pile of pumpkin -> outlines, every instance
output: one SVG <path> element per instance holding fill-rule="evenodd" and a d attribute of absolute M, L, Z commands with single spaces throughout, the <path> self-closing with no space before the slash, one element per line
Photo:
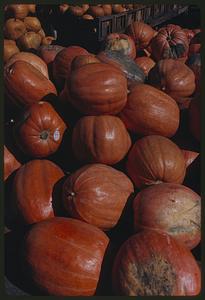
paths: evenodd
<path fill-rule="evenodd" d="M 127 28 L 127 34 L 113 34 L 107 37 L 102 51 L 95 55 L 78 46 L 63 47 L 50 45 L 40 47 L 37 55 L 27 53 L 19 58 L 15 53 L 5 65 L 4 84 L 7 123 L 5 127 L 7 143 L 4 149 L 4 178 L 8 191 L 6 199 L 11 230 L 21 226 L 27 230 L 21 250 L 26 275 L 41 292 L 50 295 L 64 296 L 97 294 L 103 275 L 106 283 L 110 277 L 114 295 L 168 295 L 188 296 L 200 294 L 200 268 L 191 251 L 199 244 L 201 235 L 200 226 L 200 197 L 197 192 L 182 184 L 190 166 L 199 155 L 198 151 L 180 146 L 172 140 L 178 135 L 180 121 L 180 109 L 189 112 L 189 124 L 186 128 L 188 139 L 193 139 L 199 150 L 200 136 L 200 52 L 199 33 L 172 25 L 162 28 L 157 32 L 147 24 L 135 22 Z M 108 259 L 113 230 L 118 229 L 119 241 L 113 259 Z M 132 219 L 131 232 L 126 225 Z M 17 160 L 21 155 L 22 161 Z"/>

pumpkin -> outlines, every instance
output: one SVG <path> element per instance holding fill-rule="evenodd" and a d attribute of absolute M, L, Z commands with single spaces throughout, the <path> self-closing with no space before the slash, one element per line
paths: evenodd
<path fill-rule="evenodd" d="M 137 51 L 138 50 L 143 49 L 147 47 L 150 43 L 150 42 L 156 33 L 154 29 L 149 25 L 145 23 L 137 21 L 133 22 L 127 27 L 126 33 L 133 38 L 134 42 L 135 41 Z"/>
<path fill-rule="evenodd" d="M 41 101 L 32 105 L 25 111 L 23 116 L 21 120 L 16 124 L 15 135 L 18 144 L 22 151 L 31 156 L 37 158 L 41 158 L 46 157 L 56 152 L 60 145 L 62 141 L 63 135 L 66 129 L 66 125 L 58 114 L 54 109 L 50 103 Z"/>
<path fill-rule="evenodd" d="M 121 119 L 129 130 L 142 136 L 147 135 L 158 134 L 164 136 L 170 137 L 174 135 L 179 127 L 179 123 L 180 115 L 178 106 L 175 101 L 175 100 L 166 94 L 151 86 L 146 84 L 138 84 L 132 88 L 128 96 L 127 102 L 125 106 L 119 115 Z"/>
<path fill-rule="evenodd" d="M 37 32 L 41 30 L 41 24 L 38 18 L 34 17 L 29 17 L 31 16 L 27 17 L 24 19 L 24 23 L 26 27 L 27 32 L 28 31 L 32 31 L 37 33 Z"/>
<path fill-rule="evenodd" d="M 192 31 L 194 30 L 189 29 L 184 29 L 182 30 L 186 33 L 189 44 L 191 40 L 194 36 L 196 34 Z"/>
<path fill-rule="evenodd" d="M 195 93 L 199 93 L 200 92 L 201 78 L 201 55 L 198 53 L 196 53 L 189 57 L 189 58 L 186 63 L 190 69 L 194 72 L 195 78 L 195 82 L 196 86 Z"/>
<path fill-rule="evenodd" d="M 36 12 L 36 4 L 27 4 L 28 9 L 30 13 L 35 14 Z"/>
<path fill-rule="evenodd" d="M 148 78 L 150 84 L 157 88 L 161 89 L 163 91 L 180 103 L 183 102 L 183 98 L 186 98 L 192 95 L 195 90 L 196 85 L 195 84 L 195 76 L 192 70 L 187 66 L 183 62 L 172 59 L 165 59 L 160 61 L 150 70 Z"/>
<path fill-rule="evenodd" d="M 66 83 L 67 88 L 70 94 L 69 100 L 72 105 L 83 114 L 87 115 L 112 114 L 116 114 L 122 110 L 126 103 L 127 99 L 127 81 L 122 72 L 119 70 L 109 65 L 101 63 L 94 63 L 90 64 L 87 64 L 71 72 L 71 76 L 68 79 Z"/>
<path fill-rule="evenodd" d="M 127 173 L 134 183 L 137 188 L 142 188 L 150 185 L 162 183 L 162 182 L 169 183 L 177 183 L 181 184 L 184 179 L 186 171 L 186 164 L 185 159 L 181 150 L 177 145 L 167 138 L 162 136 L 156 135 L 151 135 L 142 138 L 136 141 L 132 147 L 128 155 L 126 166 Z"/>
<path fill-rule="evenodd" d="M 92 165 L 87 165 L 81 168 L 69 176 L 63 184 L 63 202 L 66 210 L 70 216 L 84 221 L 87 223 L 94 225 L 104 230 L 108 230 L 116 225 L 121 215 L 128 198 L 133 191 L 133 185 L 129 178 L 123 173 L 109 166 L 101 164 L 90 164 Z"/>
<path fill-rule="evenodd" d="M 106 63 L 115 67 L 119 69 L 124 73 L 127 78 L 128 82 L 128 87 L 129 87 L 134 84 L 141 83 L 143 83 L 145 79 L 145 75 L 143 71 L 137 66 L 133 59 L 130 58 L 119 51 L 106 50 L 101 52 L 97 55 L 97 57 L 101 62 Z"/>
<path fill-rule="evenodd" d="M 199 153 L 194 151 L 187 150 L 183 150 L 182 148 L 182 152 L 184 156 L 186 164 L 186 168 L 187 167 L 193 163 L 191 162 L 195 162 L 194 161 L 199 155 Z"/>
<path fill-rule="evenodd" d="M 129 135 L 122 121 L 117 117 L 104 115 L 106 116 L 89 116 L 81 118 L 77 123 L 73 130 L 72 139 L 72 146 L 74 154 L 78 160 L 88 163 L 91 162 L 99 163 L 103 163 L 108 165 L 112 165 L 120 161 L 127 153 L 131 145 L 131 140 Z"/>
<path fill-rule="evenodd" d="M 60 201 L 59 194 L 55 200 L 54 195 L 54 189 L 57 183 L 64 175 L 63 171 L 55 164 L 48 160 L 32 160 L 20 167 L 17 171 L 14 178 L 12 190 L 13 194 L 12 198 L 13 206 L 17 212 L 18 217 L 17 221 L 26 224 L 32 224 L 43 220 L 48 219 L 53 217 L 55 208 L 60 204 L 55 202 Z"/>
<path fill-rule="evenodd" d="M 121 7 L 123 6 L 119 4 L 116 4 L 112 5 L 112 13 L 117 14 L 121 13 L 125 11 L 123 7 Z"/>
<path fill-rule="evenodd" d="M 21 52 L 12 56 L 9 60 L 5 67 L 6 68 L 10 66 L 17 61 L 24 61 L 31 64 L 34 67 L 38 70 L 48 79 L 49 79 L 48 70 L 47 66 L 43 60 L 41 58 L 36 55 L 32 53 L 25 52 Z"/>
<path fill-rule="evenodd" d="M 135 59 L 135 63 L 140 67 L 146 76 L 148 76 L 149 71 L 155 66 L 155 62 L 149 57 L 143 56 L 142 57 L 138 57 Z"/>
<path fill-rule="evenodd" d="M 106 38 L 104 42 L 104 49 L 107 50 L 112 50 L 121 51 L 123 54 L 128 56 L 133 59 L 136 57 L 136 49 L 135 44 L 132 38 L 125 34 L 121 33 L 110 33 Z"/>
<path fill-rule="evenodd" d="M 77 46 L 70 46 L 66 48 L 65 48 L 56 55 L 54 60 L 53 63 L 53 76 L 54 80 L 59 88 L 62 89 L 64 86 L 66 78 L 70 75 L 71 65 L 72 60 L 77 56 L 80 55 L 88 55 L 89 53 L 84 48 Z"/>
<path fill-rule="evenodd" d="M 162 59 L 167 59 L 172 58 L 174 59 L 187 56 L 189 47 L 189 42 L 186 33 L 181 29 L 177 27 L 173 26 L 166 26 L 168 27 L 164 27 L 159 30 L 157 35 L 153 38 L 151 42 L 152 56 L 156 62 Z"/>
<path fill-rule="evenodd" d="M 6 21 L 4 25 L 4 34 L 7 39 L 12 40 L 16 40 L 23 35 L 26 31 L 26 27 L 24 23 L 20 20 L 12 18 Z"/>
<path fill-rule="evenodd" d="M 59 217 L 57 217 L 44 221 L 34 225 L 26 237 L 24 246 L 25 260 L 33 280 L 35 284 L 43 290 L 46 294 L 54 296 L 91 296 L 95 294 L 101 271 L 101 267 L 103 259 L 109 240 L 107 236 L 99 229 L 93 226 L 77 220 Z"/>
<path fill-rule="evenodd" d="M 23 107 L 42 100 L 45 97 L 51 94 L 57 95 L 55 87 L 51 81 L 46 78 L 43 74 L 29 63 L 22 61 L 17 61 L 4 70 L 4 83 L 5 93 L 9 100 L 14 104 L 18 106 Z"/>
<path fill-rule="evenodd" d="M 91 15 L 95 18 L 96 17 L 100 17 L 104 16 L 104 11 L 102 7 L 96 6 L 90 6 L 87 12 L 87 13 Z"/>
<path fill-rule="evenodd" d="M 4 144 L 4 181 L 16 170 L 21 166 L 21 164 L 15 157 L 8 149 Z"/>
<path fill-rule="evenodd" d="M 7 63 L 10 58 L 17 53 L 19 53 L 20 52 L 17 46 L 16 45 L 15 41 L 11 40 L 8 40 L 4 39 L 4 48 L 3 52 L 4 50 L 3 56 L 4 64 Z"/>
<path fill-rule="evenodd" d="M 18 47 L 23 51 L 26 51 L 30 49 L 35 49 L 36 51 L 39 47 L 41 43 L 42 38 L 39 34 L 35 32 L 30 31 L 28 32 L 27 32 L 18 38 L 17 43 Z"/>
<path fill-rule="evenodd" d="M 112 5 L 106 4 L 108 5 L 102 5 L 103 11 L 104 9 L 104 14 L 105 16 L 113 14 L 112 13 Z"/>
<path fill-rule="evenodd" d="M 196 247 L 200 242 L 201 210 L 201 197 L 189 188 L 178 184 L 164 183 L 149 187 L 139 192 L 133 202 L 134 218 L 134 227 L 136 231 L 147 229 L 165 232 L 184 244 L 187 248 L 192 249 Z"/>
<path fill-rule="evenodd" d="M 78 55 L 80 56 L 76 56 L 72 61 L 71 66 L 71 70 L 74 70 L 84 65 L 92 63 L 100 63 L 100 61 L 96 56 L 92 55 Z"/>
<path fill-rule="evenodd" d="M 37 32 L 41 37 L 42 39 L 46 37 L 44 30 L 42 28 Z"/>
<path fill-rule="evenodd" d="M 23 18 L 27 17 L 28 13 L 29 13 L 29 9 L 28 5 L 20 4 L 11 4 L 7 6 L 7 11 L 10 15 L 16 19 L 25 19 Z"/>
<path fill-rule="evenodd" d="M 201 285 L 201 272 L 195 259 L 191 252 L 182 244 L 168 235 L 149 230 L 143 231 L 132 236 L 121 246 L 115 258 L 112 274 L 113 289 L 116 295 L 133 296 L 195 296 L 200 293 Z"/>
<path fill-rule="evenodd" d="M 82 6 L 84 13 L 88 11 L 87 10 L 89 9 L 89 4 L 82 4 Z"/>
<path fill-rule="evenodd" d="M 191 103 L 189 107 L 189 126 L 191 133 L 196 140 L 200 142 L 201 131 L 200 127 L 201 127 L 200 121 L 201 117 L 201 115 L 200 98 L 198 97 L 191 101 Z"/>
<path fill-rule="evenodd" d="M 51 36 L 47 36 L 43 38 L 42 37 L 41 45 L 51 45 L 54 40 L 55 42 L 55 38 Z"/>
<path fill-rule="evenodd" d="M 38 50 L 38 54 L 43 60 L 47 65 L 52 62 L 55 58 L 55 57 L 60 51 L 64 49 L 65 48 L 59 45 L 42 45 Z"/>
<path fill-rule="evenodd" d="M 68 10 L 72 15 L 77 16 L 82 16 L 84 13 L 84 11 L 82 7 L 78 6 L 69 6 Z"/>

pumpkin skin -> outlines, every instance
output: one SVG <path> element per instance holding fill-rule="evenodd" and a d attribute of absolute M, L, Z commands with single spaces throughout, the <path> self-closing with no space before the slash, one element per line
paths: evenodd
<path fill-rule="evenodd" d="M 173 136 L 176 132 L 179 126 L 180 114 L 178 106 L 175 101 L 175 100 L 166 94 L 151 86 L 146 84 L 138 84 L 133 87 L 128 95 L 128 99 L 125 106 L 119 115 L 121 119 L 124 123 L 127 129 L 135 133 L 137 133 L 143 136 L 148 135 L 158 134 L 164 136 L 169 137 Z"/>
<path fill-rule="evenodd" d="M 195 33 L 194 34 L 193 30 L 189 29 L 184 29 L 182 30 L 186 33 L 187 37 L 187 38 L 190 44 L 191 39 L 194 37 Z"/>
<path fill-rule="evenodd" d="M 81 168 L 67 178 L 63 186 L 63 200 L 64 206 L 69 215 L 75 218 L 79 219 L 96 226 L 104 230 L 108 230 L 116 225 L 122 213 L 123 209 L 130 194 L 134 191 L 132 182 L 130 180 L 125 174 L 109 166 L 101 164 L 90 164 L 92 165 L 87 165 Z"/>
<path fill-rule="evenodd" d="M 192 249 L 196 247 L 200 242 L 201 234 L 200 230 L 201 224 L 201 197 L 189 188 L 182 185 L 176 184 L 164 183 L 149 187 L 138 193 L 133 203 L 134 217 L 134 225 L 135 231 L 137 231 L 145 229 L 156 230 L 160 232 L 165 232 L 184 244 L 187 248 Z"/>
<path fill-rule="evenodd" d="M 42 45 L 38 50 L 38 54 L 43 60 L 47 65 L 51 63 L 55 58 L 55 57 L 60 51 L 64 49 L 65 48 L 59 45 Z"/>
<path fill-rule="evenodd" d="M 33 157 L 37 158 L 41 158 L 49 156 L 57 151 L 62 141 L 63 135 L 66 129 L 66 125 L 50 103 L 41 101 L 30 106 L 25 112 L 20 122 L 16 124 L 15 133 L 15 137 L 17 141 L 19 146 L 23 152 Z"/>
<path fill-rule="evenodd" d="M 4 181 L 16 170 L 21 166 L 21 164 L 15 157 L 7 148 L 4 144 Z"/>
<path fill-rule="evenodd" d="M 54 217 L 53 198 L 53 191 L 56 184 L 64 175 L 63 171 L 55 164 L 48 160 L 32 160 L 25 164 L 16 172 L 13 184 L 13 190 L 12 188 L 13 195 L 12 199 L 14 208 L 16 209 L 18 216 L 18 221 L 25 224 L 32 224 L 47 219 Z"/>
<path fill-rule="evenodd" d="M 137 188 L 142 188 L 150 185 L 162 183 L 162 182 L 169 183 L 177 183 L 181 184 L 184 179 L 186 171 L 186 163 L 182 152 L 179 147 L 167 138 L 162 136 L 156 135 L 152 135 L 141 138 L 137 141 L 132 147 L 128 155 L 128 158 L 126 166 L 127 173 L 134 183 Z"/>
<path fill-rule="evenodd" d="M 189 42 L 186 34 L 183 30 L 178 28 L 174 26 L 169 26 L 162 28 L 159 30 L 157 35 L 153 38 L 151 42 L 152 56 L 155 61 L 158 61 L 162 59 L 166 59 L 171 58 L 175 59 L 177 58 L 186 57 L 188 53 L 189 46 Z"/>
<path fill-rule="evenodd" d="M 103 11 L 104 9 L 104 14 L 105 16 L 113 14 L 112 13 L 112 5 L 106 4 L 108 5 L 102 5 Z"/>
<path fill-rule="evenodd" d="M 104 11 L 102 7 L 96 6 L 90 6 L 87 12 L 87 13 L 91 15 L 95 18 L 96 17 L 100 17 L 104 16 Z"/>
<path fill-rule="evenodd" d="M 54 80 L 59 88 L 62 89 L 64 86 L 66 78 L 70 75 L 71 67 L 71 63 L 74 58 L 79 55 L 87 55 L 89 54 L 87 50 L 78 46 L 70 46 L 66 48 L 65 48 L 56 55 L 54 60 L 53 63 L 53 76 Z"/>
<path fill-rule="evenodd" d="M 147 230 L 131 236 L 121 247 L 115 259 L 112 274 L 113 288 L 116 295 L 139 296 L 192 296 L 200 294 L 201 284 L 201 272 L 195 259 L 191 252 L 182 244 L 166 234 L 161 234 L 157 232 Z"/>
<path fill-rule="evenodd" d="M 12 40 L 16 40 L 26 32 L 26 28 L 24 23 L 20 20 L 12 18 L 6 21 L 4 27 L 4 34 L 6 38 Z"/>
<path fill-rule="evenodd" d="M 43 38 L 42 37 L 41 45 L 51 45 L 54 40 L 55 42 L 55 38 L 51 36 L 47 36 Z"/>
<path fill-rule="evenodd" d="M 77 123 L 73 130 L 72 139 L 72 144 L 73 152 L 77 159 L 80 161 L 88 163 L 104 163 L 102 164 L 112 165 L 122 160 L 127 153 L 131 145 L 131 140 L 129 135 L 122 121 L 117 117 L 104 115 L 106 116 L 89 116 L 81 118 Z"/>
<path fill-rule="evenodd" d="M 31 16 L 27 17 L 24 19 L 24 23 L 26 27 L 27 32 L 28 31 L 32 31 L 37 33 L 37 32 L 41 30 L 41 24 L 38 18 L 34 17 L 29 17 Z"/>
<path fill-rule="evenodd" d="M 76 56 L 72 61 L 71 65 L 71 69 L 72 71 L 84 65 L 92 63 L 100 63 L 100 61 L 96 56 L 92 55 L 78 55 L 80 56 Z"/>
<path fill-rule="evenodd" d="M 119 33 L 110 33 L 106 38 L 105 43 L 104 41 L 105 46 L 104 49 L 107 50 L 111 50 L 122 51 L 123 54 L 128 56 L 133 59 L 136 57 L 136 49 L 135 44 L 132 38 L 129 36 L 125 34 Z"/>
<path fill-rule="evenodd" d="M 132 22 L 128 27 L 126 33 L 130 36 L 131 36 L 134 41 L 135 41 L 136 49 L 138 50 L 142 49 L 142 50 L 147 47 L 152 39 L 156 33 L 154 29 L 149 25 L 145 23 L 136 21 L 134 22 Z"/>
<path fill-rule="evenodd" d="M 16 105 L 20 107 L 25 107 L 29 105 L 42 100 L 46 96 L 52 94 L 57 95 L 56 89 L 52 82 L 45 77 L 42 73 L 31 65 L 31 64 L 24 61 L 17 61 L 4 70 L 4 83 L 6 96 Z"/>
<path fill-rule="evenodd" d="M 189 58 L 186 63 L 190 69 L 194 72 L 195 78 L 195 82 L 196 86 L 195 93 L 199 93 L 200 92 L 201 82 L 201 57 L 200 53 L 196 53 L 189 57 Z"/>
<path fill-rule="evenodd" d="M 17 46 L 16 45 L 15 41 L 11 40 L 8 40 L 4 39 L 4 52 L 3 56 L 4 64 L 6 64 L 11 57 L 17 53 L 19 53 L 20 52 Z"/>
<path fill-rule="evenodd" d="M 80 221 L 66 218 L 57 217 L 44 221 L 34 225 L 26 237 L 25 246 L 25 258 L 32 275 L 33 280 L 47 295 L 64 296 L 91 296 L 95 294 L 100 275 L 102 262 L 109 240 L 107 236 L 99 229 L 93 226 Z"/>
<path fill-rule="evenodd" d="M 154 67 L 156 63 L 149 57 L 137 57 L 135 60 L 135 62 L 142 70 L 147 77 L 149 72 L 153 67 Z"/>
<path fill-rule="evenodd" d="M 41 35 L 35 32 L 31 31 L 29 31 L 22 35 L 18 38 L 17 43 L 18 47 L 23 51 L 26 51 L 30 49 L 34 49 L 37 50 L 40 46 L 42 38 Z"/>
<path fill-rule="evenodd" d="M 12 56 L 8 62 L 5 67 L 6 68 L 12 65 L 14 62 L 19 61 L 24 61 L 31 64 L 34 67 L 38 70 L 48 79 L 49 79 L 48 70 L 47 66 L 43 60 L 39 57 L 36 55 L 32 53 L 25 52 L 21 52 Z"/>
<path fill-rule="evenodd" d="M 65 86 L 67 86 L 70 94 L 69 100 L 72 105 L 83 114 L 88 115 L 112 114 L 116 114 L 122 110 L 126 103 L 127 99 L 127 81 L 122 72 L 111 66 L 106 64 L 100 63 L 93 63 L 91 64 L 87 64 L 73 71 L 72 72 L 70 77 L 67 81 Z"/>
<path fill-rule="evenodd" d="M 189 108 L 189 126 L 191 133 L 195 138 L 196 140 L 200 142 L 201 132 L 201 128 L 200 130 L 201 125 L 200 123 L 201 115 L 200 98 L 198 97 L 193 100 L 192 100 L 190 105 Z"/>
<path fill-rule="evenodd" d="M 165 59 L 160 61 L 150 70 L 148 78 L 150 84 L 157 88 L 158 88 L 165 92 L 179 103 L 182 103 L 184 99 L 190 96 L 194 93 L 196 87 L 195 82 L 195 76 L 192 70 L 187 66 L 183 62 L 172 59 Z"/>
<path fill-rule="evenodd" d="M 9 13 L 16 19 L 25 19 L 23 18 L 27 17 L 28 13 L 29 13 L 29 9 L 28 5 L 20 4 L 10 4 L 12 5 L 8 5 L 7 9 L 8 13 Z"/>

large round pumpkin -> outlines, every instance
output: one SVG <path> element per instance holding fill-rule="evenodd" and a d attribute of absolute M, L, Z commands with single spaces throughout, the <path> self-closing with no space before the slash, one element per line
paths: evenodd
<path fill-rule="evenodd" d="M 139 84 L 133 87 L 128 95 L 128 100 L 124 108 L 120 113 L 120 117 L 128 129 L 133 132 L 142 135 L 148 135 L 157 134 L 169 137 L 173 136 L 176 132 L 179 126 L 179 118 L 180 118 L 178 105 L 176 103 L 172 98 L 163 92 L 149 85 L 145 84 Z"/>
<path fill-rule="evenodd" d="M 90 164 L 92 165 L 87 165 L 81 168 L 74 173 L 70 175 L 64 183 L 63 188 L 63 202 L 66 209 L 70 216 L 79 219 L 103 229 L 106 230 L 110 229 L 116 225 L 122 213 L 124 207 L 128 198 L 133 191 L 133 185 L 129 178 L 123 173 L 109 166 L 101 164 Z"/>
<path fill-rule="evenodd" d="M 54 61 L 53 62 L 53 77 L 58 87 L 61 89 L 64 87 L 65 79 L 66 81 L 67 76 L 69 76 L 71 68 L 71 63 L 74 58 L 79 55 L 87 55 L 89 54 L 88 51 L 81 47 L 77 46 L 70 46 L 66 48 L 65 48 L 58 53 L 55 57 Z"/>
<path fill-rule="evenodd" d="M 78 160 L 89 163 L 90 162 L 102 163 L 110 165 L 114 164 L 122 160 L 128 151 L 131 145 L 131 140 L 129 135 L 122 121 L 117 117 L 104 115 L 106 116 L 90 116 L 84 117 L 78 121 L 73 131 L 72 140 L 72 146 L 74 154 Z"/>
<path fill-rule="evenodd" d="M 88 115 L 111 114 L 117 114 L 125 106 L 127 99 L 127 81 L 125 77 L 121 71 L 109 65 L 101 63 L 94 63 L 90 64 L 87 64 L 73 71 L 70 76 L 66 83 L 70 94 L 69 100 L 73 106 L 77 109 L 82 113 Z"/>
<path fill-rule="evenodd" d="M 174 59 L 182 57 L 186 57 L 188 54 L 189 46 L 189 42 L 186 34 L 183 30 L 178 28 L 174 26 L 166 26 L 168 27 L 164 27 L 159 30 L 157 35 L 155 36 L 151 42 L 152 56 L 156 62 L 162 59 L 174 58 L 172 59 Z"/>
<path fill-rule="evenodd" d="M 4 181 L 16 170 L 21 166 L 21 164 L 15 157 L 8 149 L 4 144 Z"/>
<path fill-rule="evenodd" d="M 182 152 L 179 147 L 166 137 L 155 135 L 151 135 L 142 138 L 138 140 L 133 146 L 128 154 L 128 158 L 126 166 L 127 172 L 130 177 L 133 181 L 136 187 L 141 188 L 151 185 L 160 183 L 164 182 L 171 183 L 177 183 L 181 184 L 184 179 L 186 171 L 186 164 L 185 159 Z"/>
<path fill-rule="evenodd" d="M 4 51 L 3 49 L 4 53 L 3 56 L 4 64 L 7 63 L 10 58 L 17 53 L 19 53 L 20 52 L 15 42 L 16 41 L 4 39 Z"/>
<path fill-rule="evenodd" d="M 201 285 L 201 272 L 195 259 L 191 252 L 185 247 L 167 234 L 161 234 L 154 231 L 150 231 L 146 230 L 132 236 L 122 245 L 115 259 L 112 272 L 113 288 L 116 295 L 133 296 L 196 296 L 200 293 Z"/>
<path fill-rule="evenodd" d="M 177 102 L 182 103 L 185 99 L 193 94 L 195 90 L 196 85 L 195 84 L 195 76 L 192 70 L 186 65 L 183 62 L 172 59 L 165 59 L 160 61 L 150 70 L 148 78 L 150 84 L 160 89 L 169 95 L 177 101 Z"/>
<path fill-rule="evenodd" d="M 189 126 L 191 133 L 195 138 L 196 140 L 200 141 L 201 137 L 201 112 L 200 97 L 194 98 L 191 102 L 189 109 Z"/>
<path fill-rule="evenodd" d="M 56 152 L 60 145 L 63 137 L 64 132 L 66 129 L 66 125 L 50 103 L 41 101 L 30 106 L 24 113 L 21 120 L 16 124 L 15 137 L 17 141 L 19 146 L 23 152 L 33 157 L 40 158 L 46 157 Z"/>
<path fill-rule="evenodd" d="M 109 240 L 107 236 L 99 229 L 93 226 L 77 220 L 57 217 L 39 223 L 33 226 L 26 238 L 24 248 L 25 258 L 33 280 L 37 286 L 43 290 L 47 294 L 53 296 L 93 296 L 95 293 L 100 276 L 103 259 Z"/>
<path fill-rule="evenodd" d="M 32 224 L 53 217 L 56 212 L 58 207 L 60 207 L 60 194 L 55 196 L 55 187 L 57 183 L 64 175 L 63 171 L 55 164 L 48 160 L 32 160 L 22 166 L 17 172 L 14 179 L 12 192 L 13 192 L 12 200 L 13 206 L 17 212 L 18 217 L 18 221 L 27 224 Z"/>
<path fill-rule="evenodd" d="M 189 188 L 178 184 L 164 183 L 149 187 L 139 192 L 133 202 L 134 216 L 134 226 L 137 231 L 144 229 L 156 230 L 165 232 L 184 244 L 187 248 L 191 249 L 197 246 L 200 241 L 201 233 L 201 197 Z"/>
<path fill-rule="evenodd" d="M 16 105 L 21 106 L 26 106 L 42 100 L 46 96 L 53 94 L 57 95 L 56 89 L 52 82 L 46 78 L 43 74 L 29 63 L 22 61 L 17 61 L 4 70 L 4 81 L 5 93 L 8 98 Z"/>

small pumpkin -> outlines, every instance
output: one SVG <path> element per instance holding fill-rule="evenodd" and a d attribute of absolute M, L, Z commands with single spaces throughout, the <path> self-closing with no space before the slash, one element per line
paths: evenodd
<path fill-rule="evenodd" d="M 32 160 L 20 167 L 17 171 L 13 182 L 13 186 L 12 190 L 13 194 L 12 198 L 13 206 L 17 212 L 17 221 L 26 224 L 32 224 L 47 219 L 52 218 L 55 214 L 54 209 L 60 204 L 54 203 L 54 188 L 57 183 L 64 175 L 63 171 L 55 164 L 48 160 Z M 59 194 L 57 201 L 59 201 Z"/>
<path fill-rule="evenodd" d="M 27 32 L 18 38 L 17 43 L 18 46 L 21 50 L 26 51 L 30 49 L 34 49 L 37 50 L 40 46 L 42 38 L 39 34 L 35 32 L 30 31 L 28 32 Z"/>
<path fill-rule="evenodd" d="M 70 175 L 64 183 L 63 188 L 63 201 L 66 211 L 73 217 L 85 221 L 85 222 L 96 226 L 104 230 L 110 229 L 116 225 L 122 213 L 124 207 L 128 198 L 133 191 L 133 185 L 129 178 L 123 173 L 111 167 L 101 164 L 90 164 L 92 165 L 87 165 L 81 168 L 74 173 Z"/>
<path fill-rule="evenodd" d="M 23 20 L 26 27 L 27 32 L 28 31 L 32 31 L 37 33 L 38 32 L 41 30 L 41 24 L 38 18 L 36 17 L 31 17 L 29 16 L 27 17 Z"/>
<path fill-rule="evenodd" d="M 135 63 L 140 67 L 146 76 L 148 76 L 149 71 L 155 66 L 155 62 L 149 57 L 143 56 L 142 57 L 138 57 L 135 59 Z"/>
<path fill-rule="evenodd" d="M 91 15 L 95 18 L 96 17 L 100 17 L 104 16 L 104 11 L 102 7 L 96 6 L 90 6 L 87 12 L 87 13 Z"/>
<path fill-rule="evenodd" d="M 16 124 L 15 133 L 15 137 L 19 146 L 23 152 L 33 157 L 37 158 L 41 158 L 46 157 L 56 152 L 60 145 L 62 141 L 63 135 L 66 129 L 66 125 L 58 114 L 54 109 L 50 103 L 41 101 L 30 106 L 24 113 L 20 121 Z"/>
<path fill-rule="evenodd" d="M 118 14 L 124 12 L 125 11 L 122 5 L 120 4 L 113 4 L 112 7 L 112 11 L 114 14 Z"/>
<path fill-rule="evenodd" d="M 26 237 L 24 247 L 25 261 L 31 274 L 31 278 L 36 285 L 48 295 L 54 296 L 94 296 L 100 276 L 103 258 L 110 239 L 99 229 L 93 226 L 80 221 L 69 218 L 56 217 L 42 222 L 33 226 Z"/>
<path fill-rule="evenodd" d="M 4 64 L 6 64 L 11 57 L 17 53 L 19 53 L 20 52 L 17 46 L 16 45 L 15 41 L 11 40 L 4 39 L 4 51 L 3 56 Z"/>
<path fill-rule="evenodd" d="M 96 56 L 92 55 L 78 55 L 80 56 L 76 56 L 72 61 L 71 65 L 71 69 L 72 71 L 84 65 L 92 63 L 100 63 L 100 61 Z"/>
<path fill-rule="evenodd" d="M 20 20 L 12 18 L 11 18 L 7 20 L 4 25 L 4 34 L 7 39 L 12 40 L 16 40 L 22 36 L 22 35 L 26 33 L 26 27 L 24 23 Z"/>
<path fill-rule="evenodd" d="M 150 185 L 162 183 L 162 182 L 169 183 L 177 183 L 182 184 L 186 173 L 186 162 L 183 154 L 181 150 L 177 145 L 167 138 L 162 136 L 156 135 L 150 135 L 137 140 L 129 152 L 126 167 L 127 173 L 130 177 L 134 183 L 137 188 L 142 188 Z"/>
<path fill-rule="evenodd" d="M 4 181 L 15 171 L 21 166 L 21 164 L 15 157 L 8 149 L 4 144 Z"/>
<path fill-rule="evenodd" d="M 138 84 L 133 87 L 128 95 L 128 99 L 125 106 L 119 115 L 121 119 L 129 130 L 135 133 L 142 135 L 151 135 L 156 134 L 164 136 L 169 137 L 173 136 L 176 132 L 179 126 L 179 122 L 180 116 L 178 105 L 176 104 L 175 100 L 163 92 L 149 85 L 145 84 Z"/>
<path fill-rule="evenodd" d="M 127 153 L 131 145 L 131 140 L 129 135 L 122 121 L 118 117 L 112 116 L 88 116 L 80 119 L 77 123 L 73 130 L 72 139 L 72 147 L 74 154 L 78 160 L 88 163 L 103 163 L 108 165 L 112 165 L 120 161 Z"/>

